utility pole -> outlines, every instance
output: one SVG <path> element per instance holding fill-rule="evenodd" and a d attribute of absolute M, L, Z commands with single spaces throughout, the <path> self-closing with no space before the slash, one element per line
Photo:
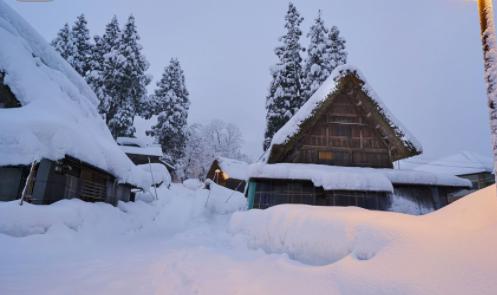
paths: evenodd
<path fill-rule="evenodd" d="M 487 94 L 490 122 L 492 141 L 492 147 L 494 162 L 494 168 L 496 168 L 497 158 L 497 40 L 494 21 L 492 0 L 478 0 L 478 6 L 480 21 L 484 63 L 484 77 L 487 88 Z"/>

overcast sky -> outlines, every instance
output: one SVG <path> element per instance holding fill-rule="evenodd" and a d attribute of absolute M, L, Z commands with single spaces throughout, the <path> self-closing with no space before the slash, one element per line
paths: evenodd
<path fill-rule="evenodd" d="M 303 29 L 305 34 L 320 8 L 327 26 L 337 25 L 346 39 L 350 63 L 360 68 L 372 86 L 392 112 L 421 142 L 425 151 L 425 159 L 430 159 L 464 150 L 468 150 L 490 156 L 490 141 L 485 91 L 482 75 L 482 56 L 479 37 L 479 27 L 476 3 L 468 0 L 421 0 L 417 1 L 397 0 L 333 0 L 305 1 L 293 1 L 304 18 Z M 26 3 L 8 0 L 9 4 L 31 23 L 47 40 L 51 40 L 66 21 L 72 23 L 78 14 L 85 13 L 92 35 L 102 33 L 105 25 L 115 13 L 123 24 L 129 14 L 135 15 L 145 54 L 151 65 L 149 72 L 157 80 L 171 57 L 178 57 L 185 71 L 187 84 L 192 102 L 189 121 L 202 123 L 217 118 L 237 124 L 244 134 L 246 152 L 254 158 L 260 154 L 265 124 L 265 98 L 270 80 L 269 68 L 276 60 L 273 50 L 278 44 L 277 39 L 283 32 L 283 19 L 289 1 L 252 0 L 248 1 L 222 0 L 218 1 L 116 0 L 54 0 L 48 3 Z M 305 47 L 308 41 L 304 37 L 301 41 Z"/>

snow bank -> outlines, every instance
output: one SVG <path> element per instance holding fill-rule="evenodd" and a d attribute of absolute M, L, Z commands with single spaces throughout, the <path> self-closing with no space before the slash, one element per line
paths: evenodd
<path fill-rule="evenodd" d="M 261 248 L 270 253 L 286 253 L 291 257 L 302 262 L 315 265 L 330 264 L 350 255 L 358 259 L 370 259 L 391 240 L 391 236 L 386 232 L 375 229 L 374 225 L 378 220 L 389 217 L 401 220 L 412 218 L 408 216 L 401 216 L 394 213 L 378 212 L 352 207 L 343 208 L 335 207 L 315 207 L 303 205 L 280 205 L 264 210 L 251 210 L 246 212 L 233 214 L 229 231 L 246 236 L 249 246 L 256 248 Z"/>
<path fill-rule="evenodd" d="M 34 160 L 46 159 L 57 160 L 69 155 L 107 171 L 117 177 L 120 181 L 147 188 L 150 184 L 147 176 L 131 162 L 114 141 L 107 127 L 97 111 L 98 100 L 87 84 L 39 34 L 15 12 L 2 1 L 0 1 L 0 71 L 5 73 L 5 82 L 23 106 L 19 108 L 0 109 L 0 166 L 11 165 L 29 164 Z"/>
<path fill-rule="evenodd" d="M 378 111 L 386 118 L 387 122 L 406 147 L 413 149 L 420 153 L 422 152 L 422 146 L 417 140 L 393 115 L 367 82 L 364 75 L 356 68 L 350 65 L 344 65 L 336 68 L 332 73 L 301 108 L 294 115 L 286 124 L 275 133 L 272 139 L 271 146 L 284 144 L 292 137 L 299 132 L 301 124 L 313 115 L 319 107 L 331 94 L 337 90 L 337 84 L 340 79 L 347 75 L 354 74 L 364 83 L 362 87 L 364 92 L 372 99 L 375 104 Z"/>
<path fill-rule="evenodd" d="M 194 178 L 190 178 L 192 179 L 187 179 L 183 181 L 183 185 L 187 188 L 191 190 L 197 190 L 203 188 L 204 188 L 204 183 L 200 181 L 201 180 Z"/>
<path fill-rule="evenodd" d="M 162 184 L 166 186 L 169 186 L 171 182 L 171 178 L 170 174 L 167 169 L 163 164 L 157 163 L 152 163 L 148 164 L 138 165 L 138 167 L 142 169 L 145 173 L 146 174 L 148 174 L 151 183 L 155 185 L 160 184 Z"/>
<path fill-rule="evenodd" d="M 27 203 L 20 207 L 18 201 L 6 202 L 0 202 L 0 234 L 16 237 L 21 237 L 39 234 L 51 234 L 51 230 L 63 228 L 80 235 L 87 235 L 93 238 L 100 238 L 126 234 L 145 228 L 159 228 L 174 232 L 182 230 L 193 220 L 215 214 L 226 214 L 245 209 L 246 205 L 245 198 L 242 194 L 211 183 L 210 187 L 211 191 L 204 189 L 193 191 L 184 187 L 183 185 L 173 184 L 169 190 L 165 184 L 157 189 L 159 200 L 155 201 L 155 196 L 152 202 L 146 203 L 141 201 L 124 203 L 120 201 L 117 208 L 105 203 L 89 203 L 76 199 L 60 201 L 48 206 L 34 205 Z"/>
<path fill-rule="evenodd" d="M 250 247 L 262 249 L 270 253 L 284 253 L 295 259 L 308 264 L 321 265 L 333 263 L 334 268 L 351 294 L 363 293 L 362 291 L 350 292 L 352 290 L 364 290 L 369 289 L 371 294 L 375 294 L 373 286 L 387 286 L 389 280 L 405 287 L 391 294 L 419 293 L 424 294 L 479 294 L 475 285 L 460 282 L 468 282 L 477 277 L 486 282 L 481 287 L 488 292 L 485 284 L 497 278 L 497 256 L 494 252 L 497 242 L 494 233 L 497 227 L 497 202 L 495 185 L 468 196 L 436 212 L 422 216 L 411 216 L 397 213 L 370 211 L 358 208 L 316 207 L 301 205 L 282 205 L 263 210 L 253 210 L 235 213 L 230 221 L 230 231 L 242 237 Z M 357 281 L 368 281 L 368 288 L 352 285 Z M 356 262 L 366 260 L 364 265 Z"/>
<path fill-rule="evenodd" d="M 352 190 L 393 192 L 393 184 L 410 184 L 425 185 L 446 186 L 471 187 L 471 181 L 450 175 L 409 170 L 391 169 L 381 169 L 357 167 L 345 167 L 328 165 L 283 163 L 273 164 L 256 163 L 249 166 L 249 178 L 265 178 L 284 179 L 311 180 L 316 187 L 322 187 L 326 190 Z"/>

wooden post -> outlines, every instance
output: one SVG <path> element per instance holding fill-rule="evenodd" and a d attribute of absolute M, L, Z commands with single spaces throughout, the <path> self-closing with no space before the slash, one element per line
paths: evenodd
<path fill-rule="evenodd" d="M 27 194 L 28 189 L 32 182 L 34 177 L 34 172 L 37 161 L 33 161 L 31 166 L 30 171 L 26 180 L 22 193 L 19 205 L 22 206 L 25 198 Z"/>
<path fill-rule="evenodd" d="M 155 182 L 152 170 L 151 162 L 150 157 L 148 157 L 149 167 L 150 171 L 153 184 L 151 185 L 154 187 L 155 199 L 158 200 L 158 198 Z"/>

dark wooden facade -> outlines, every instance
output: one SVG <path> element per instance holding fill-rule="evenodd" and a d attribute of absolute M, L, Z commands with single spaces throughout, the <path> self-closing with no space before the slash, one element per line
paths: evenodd
<path fill-rule="evenodd" d="M 300 130 L 283 145 L 273 145 L 269 156 L 268 163 L 308 163 L 345 166 L 386 168 L 391 168 L 394 161 L 421 153 L 416 148 L 399 137 L 389 120 L 381 110 L 380 106 L 362 90 L 363 82 L 354 75 L 350 74 L 342 78 L 337 85 L 337 90 L 330 94 L 326 100 L 314 110 L 313 115 L 302 122 Z"/>
<path fill-rule="evenodd" d="M 265 209 L 272 206 L 291 203 L 294 204 L 302 204 L 322 206 L 355 206 L 367 209 L 382 210 L 386 210 L 390 204 L 387 192 L 355 191 L 326 191 L 321 187 L 315 187 L 311 181 L 300 180 L 258 179 L 251 179 L 251 183 L 256 187 L 252 208 Z"/>
<path fill-rule="evenodd" d="M 115 177 L 104 171 L 86 163 L 71 157 L 67 157 L 58 161 L 53 161 L 45 159 L 41 160 L 35 167 L 34 181 L 30 185 L 27 190 L 26 201 L 36 204 L 50 204 L 63 199 L 69 199 L 76 198 L 92 202 L 100 201 L 110 203 L 116 205 L 118 201 L 134 201 L 134 195 L 131 190 L 134 186 L 118 183 Z M 20 198 L 29 172 L 29 167 L 25 166 L 10 166 L 6 167 L 0 167 L 0 201 L 10 201 Z"/>
<path fill-rule="evenodd" d="M 238 179 L 229 176 L 229 174 L 222 170 L 219 164 L 219 160 L 214 160 L 207 174 L 207 179 L 209 179 L 220 185 L 230 189 L 238 191 L 243 193 L 245 189 L 246 184 L 246 180 Z"/>

